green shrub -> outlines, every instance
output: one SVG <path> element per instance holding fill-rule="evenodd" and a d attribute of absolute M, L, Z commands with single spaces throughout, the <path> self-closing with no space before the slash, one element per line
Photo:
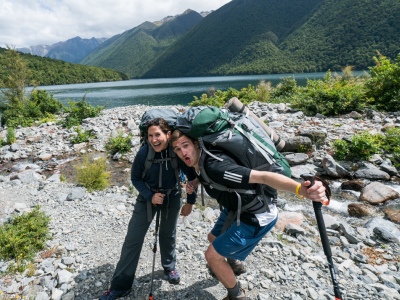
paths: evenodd
<path fill-rule="evenodd" d="M 392 162 L 396 167 L 400 167 L 400 128 L 391 127 L 393 128 L 388 128 L 384 134 L 371 134 L 367 131 L 354 135 L 350 142 L 342 140 L 336 140 L 331 144 L 334 151 L 334 158 L 341 160 L 348 160 L 357 159 L 366 160 L 374 154 L 378 154 L 383 153 L 389 156 Z"/>
<path fill-rule="evenodd" d="M 369 68 L 371 77 L 366 82 L 367 96 L 373 99 L 373 103 L 377 109 L 388 111 L 396 111 L 400 110 L 400 53 L 397 57 L 395 62 L 391 63 L 389 59 L 379 53 L 378 52 L 378 57 L 374 57 L 376 66 Z"/>
<path fill-rule="evenodd" d="M 66 176 L 64 174 L 60 174 L 60 182 L 66 182 Z"/>
<path fill-rule="evenodd" d="M 119 132 L 117 136 L 115 137 L 111 137 L 108 141 L 105 146 L 106 150 L 112 155 L 113 155 L 119 152 L 119 153 L 123 154 L 129 152 L 131 148 L 131 142 L 132 136 L 130 133 L 128 136 L 124 136 L 124 132 Z"/>
<path fill-rule="evenodd" d="M 16 127 L 20 125 L 23 127 L 27 127 L 31 126 L 34 122 L 35 121 L 32 117 L 27 114 L 27 109 L 22 105 L 16 105 L 14 106 L 8 105 L 6 110 L 3 112 L 2 119 L 2 125 L 6 124 L 7 126 L 12 127 Z"/>
<path fill-rule="evenodd" d="M 357 157 L 363 160 L 367 160 L 374 154 L 381 153 L 381 142 L 382 136 L 377 134 L 371 134 L 366 131 L 356 135 L 352 138 L 351 147 L 351 153 L 356 159 Z"/>
<path fill-rule="evenodd" d="M 368 160 L 372 155 L 377 154 L 382 152 L 382 134 L 372 134 L 364 130 L 364 132 L 357 134 L 352 137 L 351 142 L 337 140 L 332 143 L 332 147 L 334 150 L 334 157 L 341 160 L 344 159 L 351 160 L 353 159 Z"/>
<path fill-rule="evenodd" d="M 39 115 L 41 115 L 45 112 L 51 114 L 56 114 L 60 112 L 63 108 L 64 107 L 62 103 L 55 99 L 54 99 L 53 95 L 50 94 L 44 90 L 38 89 L 36 89 L 32 91 L 29 100 L 36 105 L 33 106 L 37 107 L 40 112 Z"/>
<path fill-rule="evenodd" d="M 296 79 L 292 77 L 286 77 L 288 78 L 283 78 L 281 82 L 271 91 L 271 102 L 278 103 L 286 103 L 291 102 L 291 99 L 299 92 Z"/>
<path fill-rule="evenodd" d="M 49 115 L 38 120 L 37 124 L 39 125 L 45 123 L 51 122 L 55 122 L 57 121 L 57 117 L 54 115 L 49 114 Z"/>
<path fill-rule="evenodd" d="M 391 127 L 386 129 L 385 133 L 383 136 L 382 144 L 383 150 L 387 153 L 392 155 L 392 161 L 395 166 L 398 167 L 400 166 L 400 128 L 398 127 Z"/>
<path fill-rule="evenodd" d="M 350 149 L 350 143 L 344 140 L 334 140 L 331 145 L 334 151 L 334 157 L 339 160 L 344 160 L 348 158 L 349 157 Z"/>
<path fill-rule="evenodd" d="M 50 218 L 46 216 L 44 212 L 40 211 L 40 207 L 36 206 L 31 212 L 23 214 L 14 218 L 0 227 L 0 258 L 7 260 L 12 259 L 20 260 L 31 259 L 35 253 L 43 249 L 44 249 L 46 241 L 50 238 L 49 227 Z"/>
<path fill-rule="evenodd" d="M 211 106 L 222 107 L 225 103 L 223 99 L 218 97 L 214 95 L 215 96 L 210 97 L 206 94 L 202 94 L 202 95 L 200 98 L 200 99 L 195 96 L 194 97 L 194 101 L 190 102 L 189 105 L 194 107 L 197 106 L 207 106 L 207 105 Z M 217 91 L 217 92 L 221 92 L 222 93 L 221 91 Z"/>
<path fill-rule="evenodd" d="M 32 126 L 36 120 L 49 119 L 55 119 L 54 114 L 61 112 L 63 105 L 58 100 L 54 99 L 52 95 L 43 90 L 33 90 L 28 98 L 23 102 L 11 103 L 7 105 L 5 110 L 3 114 L 2 123 L 12 127 L 16 127 L 20 125 L 24 127 Z"/>
<path fill-rule="evenodd" d="M 360 78 L 349 76 L 347 72 L 345 77 L 333 76 L 329 70 L 323 80 L 307 80 L 306 86 L 298 89 L 299 93 L 291 100 L 292 106 L 301 110 L 307 115 L 314 115 L 318 113 L 328 116 L 335 116 L 341 114 L 348 113 L 352 111 L 361 111 L 367 106 L 368 102 L 365 93 L 364 81 Z"/>
<path fill-rule="evenodd" d="M 107 170 L 107 163 L 106 158 L 103 157 L 96 160 L 90 161 L 88 156 L 85 156 L 82 163 L 76 166 L 75 167 L 76 177 L 77 183 L 85 187 L 90 192 L 97 190 L 103 190 L 109 186 L 109 182 L 110 174 Z"/>
<path fill-rule="evenodd" d="M 218 90 L 214 92 L 213 90 L 207 94 L 203 94 L 200 99 L 194 96 L 194 100 L 188 104 L 191 106 L 203 106 L 210 105 L 218 107 L 222 107 L 227 101 L 234 97 L 238 98 L 242 103 L 246 105 L 256 100 L 263 102 L 268 102 L 270 98 L 271 88 L 272 90 L 270 82 L 261 81 L 256 88 L 249 84 L 247 88 L 243 88 L 238 90 L 231 88 L 225 91 Z"/>
<path fill-rule="evenodd" d="M 8 127 L 7 130 L 6 139 L 7 137 L 7 143 L 11 145 L 12 144 L 16 141 L 16 132 L 14 128 L 12 127 Z"/>
<path fill-rule="evenodd" d="M 69 128 L 81 125 L 83 119 L 96 117 L 100 115 L 101 112 L 104 108 L 104 106 L 98 106 L 94 107 L 85 101 L 86 97 L 85 95 L 80 101 L 74 101 L 68 100 L 68 106 L 63 110 L 68 114 L 62 124 L 64 127 Z"/>
<path fill-rule="evenodd" d="M 75 132 L 78 134 L 70 139 L 72 144 L 77 144 L 85 142 L 86 142 L 90 141 L 88 140 L 95 137 L 95 134 L 90 130 L 85 131 L 79 126 L 75 128 Z"/>
<path fill-rule="evenodd" d="M 400 147 L 399 145 L 395 147 L 394 147 L 392 156 L 392 161 L 394 165 L 396 168 L 400 168 Z"/>
<path fill-rule="evenodd" d="M 257 93 L 255 100 L 259 101 L 260 102 L 269 102 L 271 98 L 271 94 L 272 88 L 271 82 L 266 82 L 263 80 L 257 85 L 256 89 L 256 93 Z"/>

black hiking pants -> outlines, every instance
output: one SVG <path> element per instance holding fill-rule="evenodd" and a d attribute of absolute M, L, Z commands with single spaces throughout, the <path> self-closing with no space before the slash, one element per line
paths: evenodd
<path fill-rule="evenodd" d="M 145 236 L 151 223 L 148 221 L 147 210 L 148 205 L 146 200 L 140 194 L 137 199 L 131 219 L 128 226 L 128 230 L 122 248 L 120 258 L 113 276 L 111 284 L 111 289 L 116 290 L 129 290 L 132 286 Z M 152 205 L 152 215 L 155 223 L 155 215 L 158 207 L 160 209 L 159 244 L 162 265 L 165 271 L 175 269 L 176 257 L 175 249 L 176 245 L 176 226 L 181 207 L 181 198 L 179 193 L 169 198 L 167 205 L 157 207 Z M 150 267 L 148 272 L 151 272 Z"/>

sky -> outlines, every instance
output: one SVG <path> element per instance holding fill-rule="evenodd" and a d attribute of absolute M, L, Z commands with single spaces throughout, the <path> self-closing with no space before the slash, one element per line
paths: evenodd
<path fill-rule="evenodd" d="M 182 13 L 189 8 L 198 12 L 215 10 L 226 4 L 232 0 L 28 0 L 0 0 L 0 47 L 8 46 L 17 48 L 41 45 L 50 45 L 79 36 L 83 38 L 109 38 L 137 26 L 146 21 L 154 22 L 169 16 L 174 16 Z"/>

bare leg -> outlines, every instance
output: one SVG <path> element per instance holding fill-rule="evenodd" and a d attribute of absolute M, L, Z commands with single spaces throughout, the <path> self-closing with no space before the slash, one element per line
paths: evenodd
<path fill-rule="evenodd" d="M 219 281 L 223 284 L 225 288 L 231 288 L 235 287 L 236 283 L 236 279 L 231 267 L 226 261 L 225 258 L 217 253 L 212 244 L 211 243 L 205 253 L 205 256 L 208 264 L 212 270 Z"/>
<path fill-rule="evenodd" d="M 215 240 L 216 237 L 210 232 L 209 232 L 207 237 L 210 244 L 211 243 Z"/>

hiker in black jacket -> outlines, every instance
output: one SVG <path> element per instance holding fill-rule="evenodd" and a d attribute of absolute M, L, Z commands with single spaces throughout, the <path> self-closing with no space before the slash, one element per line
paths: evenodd
<path fill-rule="evenodd" d="M 122 249 L 120 258 L 112 278 L 110 289 L 99 298 L 103 300 L 113 300 L 130 294 L 140 254 L 146 233 L 158 209 L 160 210 L 159 240 L 161 259 L 161 263 L 170 284 L 179 284 L 180 277 L 176 269 L 176 256 L 175 252 L 176 240 L 176 227 L 179 214 L 186 216 L 191 213 L 192 206 L 195 202 L 196 192 L 192 191 L 188 195 L 186 204 L 181 208 L 182 203 L 175 170 L 172 165 L 171 156 L 175 156 L 168 142 L 171 134 L 171 129 L 165 120 L 159 118 L 150 122 L 147 127 L 148 137 L 148 143 L 141 147 L 136 155 L 132 166 L 131 175 L 132 182 L 139 193 L 136 200 L 132 217 L 128 225 L 128 229 Z M 180 169 L 184 172 L 189 180 L 195 179 L 195 173 L 176 157 L 176 160 Z M 155 150 L 154 161 L 149 169 L 145 172 L 145 164 L 150 146 Z"/>
<path fill-rule="evenodd" d="M 180 130 L 175 130 L 171 137 L 171 143 L 174 151 L 187 165 L 195 170 L 197 177 L 209 195 L 217 200 L 224 208 L 208 237 L 210 244 L 205 253 L 205 257 L 209 266 L 219 280 L 227 289 L 229 295 L 223 300 L 238 299 L 248 299 L 244 292 L 237 283 L 233 270 L 224 258 L 236 259 L 243 262 L 259 242 L 274 226 L 277 221 L 278 211 L 274 204 L 269 204 L 269 211 L 255 214 L 247 213 L 240 213 L 239 223 L 237 218 L 231 223 L 227 229 L 223 228 L 230 212 L 238 211 L 238 195 L 233 192 L 217 190 L 209 187 L 200 173 L 200 161 L 201 151 L 198 141 L 186 136 Z M 310 181 L 299 183 L 286 176 L 272 172 L 253 170 L 240 165 L 224 151 L 213 152 L 213 156 L 206 156 L 203 166 L 206 173 L 213 181 L 233 189 L 254 190 L 254 184 L 265 184 L 275 189 L 294 193 L 298 196 L 321 202 L 325 199 L 325 188 L 319 180 L 311 187 Z M 256 196 L 243 194 L 241 198 L 242 204 Z"/>

